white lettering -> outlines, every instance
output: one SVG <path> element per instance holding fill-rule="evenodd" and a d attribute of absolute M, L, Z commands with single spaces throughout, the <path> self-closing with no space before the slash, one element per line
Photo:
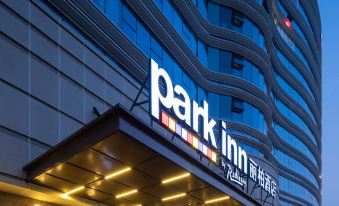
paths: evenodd
<path fill-rule="evenodd" d="M 160 108 L 160 103 L 167 109 L 173 109 L 175 114 L 179 119 L 184 121 L 189 126 L 191 126 L 191 108 L 190 99 L 186 91 L 179 85 L 175 85 L 174 90 L 172 82 L 167 72 L 163 69 L 158 67 L 158 64 L 151 58 L 151 112 L 153 117 L 159 120 Z M 216 124 L 216 122 L 212 119 L 209 120 L 208 103 L 205 101 L 203 101 L 203 106 L 199 107 L 195 101 L 192 101 L 193 107 L 193 129 L 197 132 L 199 132 L 198 125 L 200 115 L 203 120 L 203 138 L 211 143 L 213 147 L 217 148 L 217 146 L 213 129 Z M 166 93 L 164 95 L 160 92 L 159 85 L 159 81 L 161 77 L 164 81 L 164 89 Z M 179 98 L 174 97 L 174 92 L 183 98 L 183 101 Z M 179 110 L 182 106 L 183 111 Z"/>
<path fill-rule="evenodd" d="M 227 158 L 236 166 L 238 166 L 238 156 L 237 145 L 234 139 L 232 139 L 230 135 L 227 134 Z M 233 151 L 232 153 L 232 149 L 233 147 Z M 232 154 L 233 152 L 233 156 L 232 158 Z"/>
<path fill-rule="evenodd" d="M 173 87 L 172 82 L 169 76 L 165 70 L 161 68 L 158 68 L 158 64 L 152 59 L 151 60 L 151 85 L 152 83 L 151 92 L 151 105 L 152 115 L 157 119 L 159 119 L 159 101 L 161 102 L 163 106 L 169 109 L 173 106 L 173 98 L 174 96 L 173 91 Z M 159 86 L 159 81 L 160 77 L 162 77 L 164 81 L 165 85 L 166 96 L 163 96 L 160 91 Z"/>
<path fill-rule="evenodd" d="M 190 99 L 187 93 L 181 86 L 177 85 L 174 88 L 174 92 L 178 95 L 182 97 L 183 97 L 184 101 L 180 100 L 179 98 L 175 98 L 173 104 L 173 108 L 176 115 L 179 119 L 185 121 L 188 126 L 191 126 L 191 110 Z M 184 112 L 182 113 L 181 114 L 180 107 L 184 108 Z"/>
<path fill-rule="evenodd" d="M 243 150 L 239 145 L 238 150 L 238 155 L 239 153 L 238 160 L 238 168 L 243 171 L 244 171 L 245 174 L 247 174 L 247 155 L 245 150 Z"/>
<path fill-rule="evenodd" d="M 237 146 L 236 140 L 232 139 L 230 135 L 226 134 L 226 123 L 222 121 L 222 125 L 221 146 L 221 154 L 228 158 L 228 160 L 232 162 L 236 166 L 246 174 L 248 173 L 248 159 L 246 151 L 241 148 L 243 147 Z"/>
<path fill-rule="evenodd" d="M 202 106 L 199 106 L 197 102 L 193 100 L 191 101 L 189 96 L 182 86 L 178 85 L 173 85 L 172 81 L 167 72 L 163 68 L 159 68 L 158 64 L 151 58 L 151 113 L 153 117 L 159 120 L 160 116 L 160 105 L 168 109 L 172 109 L 177 118 L 183 121 L 190 127 L 198 133 L 202 134 L 203 138 L 211 144 L 216 149 L 217 145 L 213 129 L 216 124 L 215 120 L 209 118 L 209 107 L 206 101 L 202 101 Z M 245 179 L 239 175 L 241 170 L 246 175 L 249 173 L 250 178 L 275 198 L 276 192 L 276 182 L 257 165 L 252 159 L 248 157 L 246 151 L 242 149 L 242 147 L 237 145 L 237 143 L 226 131 L 226 123 L 222 121 L 221 128 L 221 143 L 220 154 L 224 157 L 220 157 L 222 167 L 225 171 L 227 170 L 226 178 L 242 186 L 246 185 Z M 159 83 L 160 79 L 163 80 L 164 85 L 162 85 L 164 90 L 161 93 Z M 233 171 L 232 166 L 223 161 L 226 159 L 234 164 L 235 167 Z M 187 136 L 187 131 L 182 127 L 183 138 Z M 199 119 L 201 119 L 201 125 L 199 125 Z M 193 106 L 193 112 L 191 109 Z M 207 150 L 207 147 L 203 147 Z"/>

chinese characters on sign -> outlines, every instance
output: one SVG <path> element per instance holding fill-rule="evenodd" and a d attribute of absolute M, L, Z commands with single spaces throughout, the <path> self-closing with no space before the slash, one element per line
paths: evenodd
<path fill-rule="evenodd" d="M 249 161 L 248 174 L 249 174 L 247 178 L 249 178 L 252 180 L 264 190 L 273 197 L 277 196 L 276 195 L 277 185 L 275 181 L 271 177 L 268 173 L 264 172 L 264 170 L 259 166 L 255 162 L 255 161 L 250 158 Z M 224 158 L 220 158 L 220 165 L 223 170 L 224 170 L 224 174 L 225 178 L 236 184 L 241 185 L 239 186 L 244 187 L 248 184 L 247 183 L 245 176 L 238 168 L 233 166 L 229 163 L 226 162 Z"/>
<path fill-rule="evenodd" d="M 258 185 L 272 196 L 275 197 L 276 195 L 277 186 L 276 182 L 272 179 L 270 175 L 268 174 L 262 169 L 250 158 L 249 161 L 249 178 L 251 179 L 258 184 Z"/>

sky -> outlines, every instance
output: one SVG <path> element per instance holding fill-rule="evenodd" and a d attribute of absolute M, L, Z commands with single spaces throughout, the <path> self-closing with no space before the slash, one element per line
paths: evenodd
<path fill-rule="evenodd" d="M 339 132 L 339 70 L 338 66 L 339 58 L 339 0 L 318 0 L 322 23 L 322 69 L 323 73 L 322 84 L 323 97 L 322 102 L 323 115 L 322 124 L 322 160 L 323 166 L 322 175 L 323 185 L 322 192 L 323 206 L 339 206 L 338 190 L 339 182 Z"/>

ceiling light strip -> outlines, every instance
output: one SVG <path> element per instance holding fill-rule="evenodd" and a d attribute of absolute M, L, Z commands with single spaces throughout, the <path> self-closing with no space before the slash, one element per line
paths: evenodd
<path fill-rule="evenodd" d="M 105 179 L 109 179 L 117 176 L 127 172 L 131 170 L 130 166 L 129 168 L 128 166 L 127 168 L 120 170 L 109 175 L 105 176 Z"/>
<path fill-rule="evenodd" d="M 77 192 L 85 188 L 85 186 L 81 186 L 79 187 L 74 189 L 70 191 L 65 193 L 65 195 L 69 195 Z"/>
<path fill-rule="evenodd" d="M 181 197 L 186 196 L 186 193 L 181 193 L 176 195 L 175 195 L 162 198 L 162 201 L 166 201 L 176 199 Z"/>
<path fill-rule="evenodd" d="M 116 195 L 117 200 L 119 198 L 120 198 L 133 194 L 137 193 L 139 191 L 135 189 L 136 190 L 133 190 L 123 193 Z"/>
<path fill-rule="evenodd" d="M 225 200 L 230 198 L 228 197 L 230 196 L 226 196 L 224 197 L 218 198 L 205 201 L 205 204 L 208 204 L 217 202 Z"/>
<path fill-rule="evenodd" d="M 173 177 L 163 180 L 162 183 L 163 184 L 169 183 L 183 178 L 190 176 L 190 173 L 187 173 L 183 174 Z"/>

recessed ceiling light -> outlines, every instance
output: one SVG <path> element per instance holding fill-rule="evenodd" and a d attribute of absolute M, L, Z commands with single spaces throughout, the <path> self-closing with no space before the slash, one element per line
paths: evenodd
<path fill-rule="evenodd" d="M 179 175 L 163 180 L 162 183 L 163 184 L 169 183 L 183 178 L 190 176 L 190 173 L 187 173 Z"/>
<path fill-rule="evenodd" d="M 123 193 L 116 195 L 116 197 L 117 199 L 123 197 L 133 194 L 138 192 L 138 190 L 134 189 L 136 190 L 133 190 Z"/>
<path fill-rule="evenodd" d="M 70 191 L 65 193 L 66 196 L 72 194 L 81 190 L 85 188 L 84 186 L 80 186 L 80 187 L 74 189 Z"/>
<path fill-rule="evenodd" d="M 162 198 L 162 201 L 166 201 L 176 199 L 182 197 L 186 195 L 186 193 L 179 193 L 181 194 L 177 194 L 175 195 Z"/>
<path fill-rule="evenodd" d="M 127 168 L 120 170 L 109 175 L 105 176 L 105 179 L 109 179 L 122 174 L 131 170 L 130 166 L 129 168 L 128 166 Z"/>
<path fill-rule="evenodd" d="M 209 200 L 205 201 L 205 204 L 208 204 L 217 202 L 222 201 L 230 198 L 228 197 L 230 196 L 224 196 L 226 197 L 222 197 Z"/>

